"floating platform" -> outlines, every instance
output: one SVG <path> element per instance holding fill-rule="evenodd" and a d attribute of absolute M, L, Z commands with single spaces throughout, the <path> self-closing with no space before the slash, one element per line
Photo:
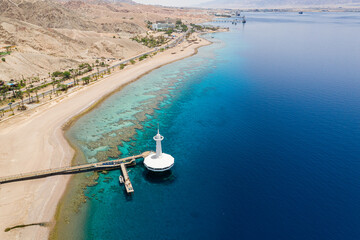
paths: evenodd
<path fill-rule="evenodd" d="M 157 153 L 150 153 L 144 160 L 144 164 L 147 169 L 151 171 L 158 172 L 163 172 L 171 169 L 174 165 L 174 159 L 171 155 L 164 153 L 157 157 L 156 154 Z"/>

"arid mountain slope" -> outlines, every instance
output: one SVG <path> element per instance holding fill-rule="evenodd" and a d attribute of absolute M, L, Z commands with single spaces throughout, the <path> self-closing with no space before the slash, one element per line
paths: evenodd
<path fill-rule="evenodd" d="M 96 30 L 96 25 L 90 21 L 85 20 L 77 13 L 65 8 L 60 4 L 49 1 L 22 1 L 18 3 L 14 1 L 10 0 L 0 0 L 0 14 L 1 16 L 19 20 L 30 23 L 40 26 L 48 28 L 66 28 L 86 30 Z"/>
<path fill-rule="evenodd" d="M 93 63 L 98 58 L 110 58 L 121 59 L 133 56 L 144 51 L 148 48 L 130 39 L 134 35 L 147 32 L 148 21 L 163 20 L 167 18 L 179 18 L 189 22 L 198 22 L 210 19 L 204 10 L 189 10 L 140 5 L 127 0 L 113 1 L 100 1 L 96 0 L 84 1 L 14 0 L 0 0 L 0 53 L 4 51 L 4 46 L 14 45 L 13 50 L 10 55 L 2 56 L 6 59 L 0 62 L 0 80 L 20 79 L 34 76 L 45 77 L 51 72 L 75 67 L 81 62 Z"/>
<path fill-rule="evenodd" d="M 69 29 L 57 29 L 45 28 L 17 20 L 0 17 L 0 37 L 4 43 L 16 46 L 16 50 L 6 57 L 6 62 L 0 62 L 0 79 L 6 80 L 13 79 L 18 79 L 23 76 L 25 77 L 38 76 L 47 76 L 48 72 L 52 72 L 58 70 L 63 70 L 77 66 L 79 62 L 94 62 L 96 58 L 125 58 L 144 51 L 147 48 L 129 39 L 113 38 L 113 34 L 109 33 L 98 33 L 94 31 L 85 31 Z"/>

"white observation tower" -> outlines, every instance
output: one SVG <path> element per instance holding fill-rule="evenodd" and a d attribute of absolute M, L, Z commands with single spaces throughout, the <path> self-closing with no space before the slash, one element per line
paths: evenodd
<path fill-rule="evenodd" d="M 174 158 L 170 155 L 162 152 L 161 142 L 164 138 L 159 132 L 159 128 L 157 133 L 153 138 L 156 142 L 156 153 L 153 153 L 153 152 L 146 157 L 145 156 L 144 163 L 145 167 L 150 171 L 157 172 L 162 172 L 170 169 L 174 164 Z"/>

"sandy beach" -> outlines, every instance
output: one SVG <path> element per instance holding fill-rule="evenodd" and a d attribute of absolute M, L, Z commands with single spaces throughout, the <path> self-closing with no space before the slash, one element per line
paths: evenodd
<path fill-rule="evenodd" d="M 6 121 L 0 122 L 0 177 L 16 174 L 70 165 L 75 152 L 65 138 L 63 132 L 63 127 L 69 120 L 83 112 L 123 85 L 133 81 L 152 70 L 168 63 L 193 55 L 199 47 L 209 44 L 206 40 L 198 38 L 197 42 L 185 42 L 174 48 L 158 54 L 151 58 L 127 67 L 123 70 L 115 72 L 109 76 L 86 87 L 80 89 L 53 101 L 18 115 Z M 42 223 L 51 223 L 58 203 L 67 186 L 70 176 L 55 176 L 46 178 L 0 185 L 0 239 L 47 239 L 51 227 L 42 227 L 37 225 L 14 229 L 5 233 L 5 228 L 23 224 Z"/>

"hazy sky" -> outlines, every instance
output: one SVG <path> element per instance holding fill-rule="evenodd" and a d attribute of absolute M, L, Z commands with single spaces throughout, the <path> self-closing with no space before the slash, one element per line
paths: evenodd
<path fill-rule="evenodd" d="M 133 0 L 136 2 L 144 4 L 155 4 L 167 6 L 189 6 L 198 4 L 203 2 L 207 2 L 210 0 Z"/>

